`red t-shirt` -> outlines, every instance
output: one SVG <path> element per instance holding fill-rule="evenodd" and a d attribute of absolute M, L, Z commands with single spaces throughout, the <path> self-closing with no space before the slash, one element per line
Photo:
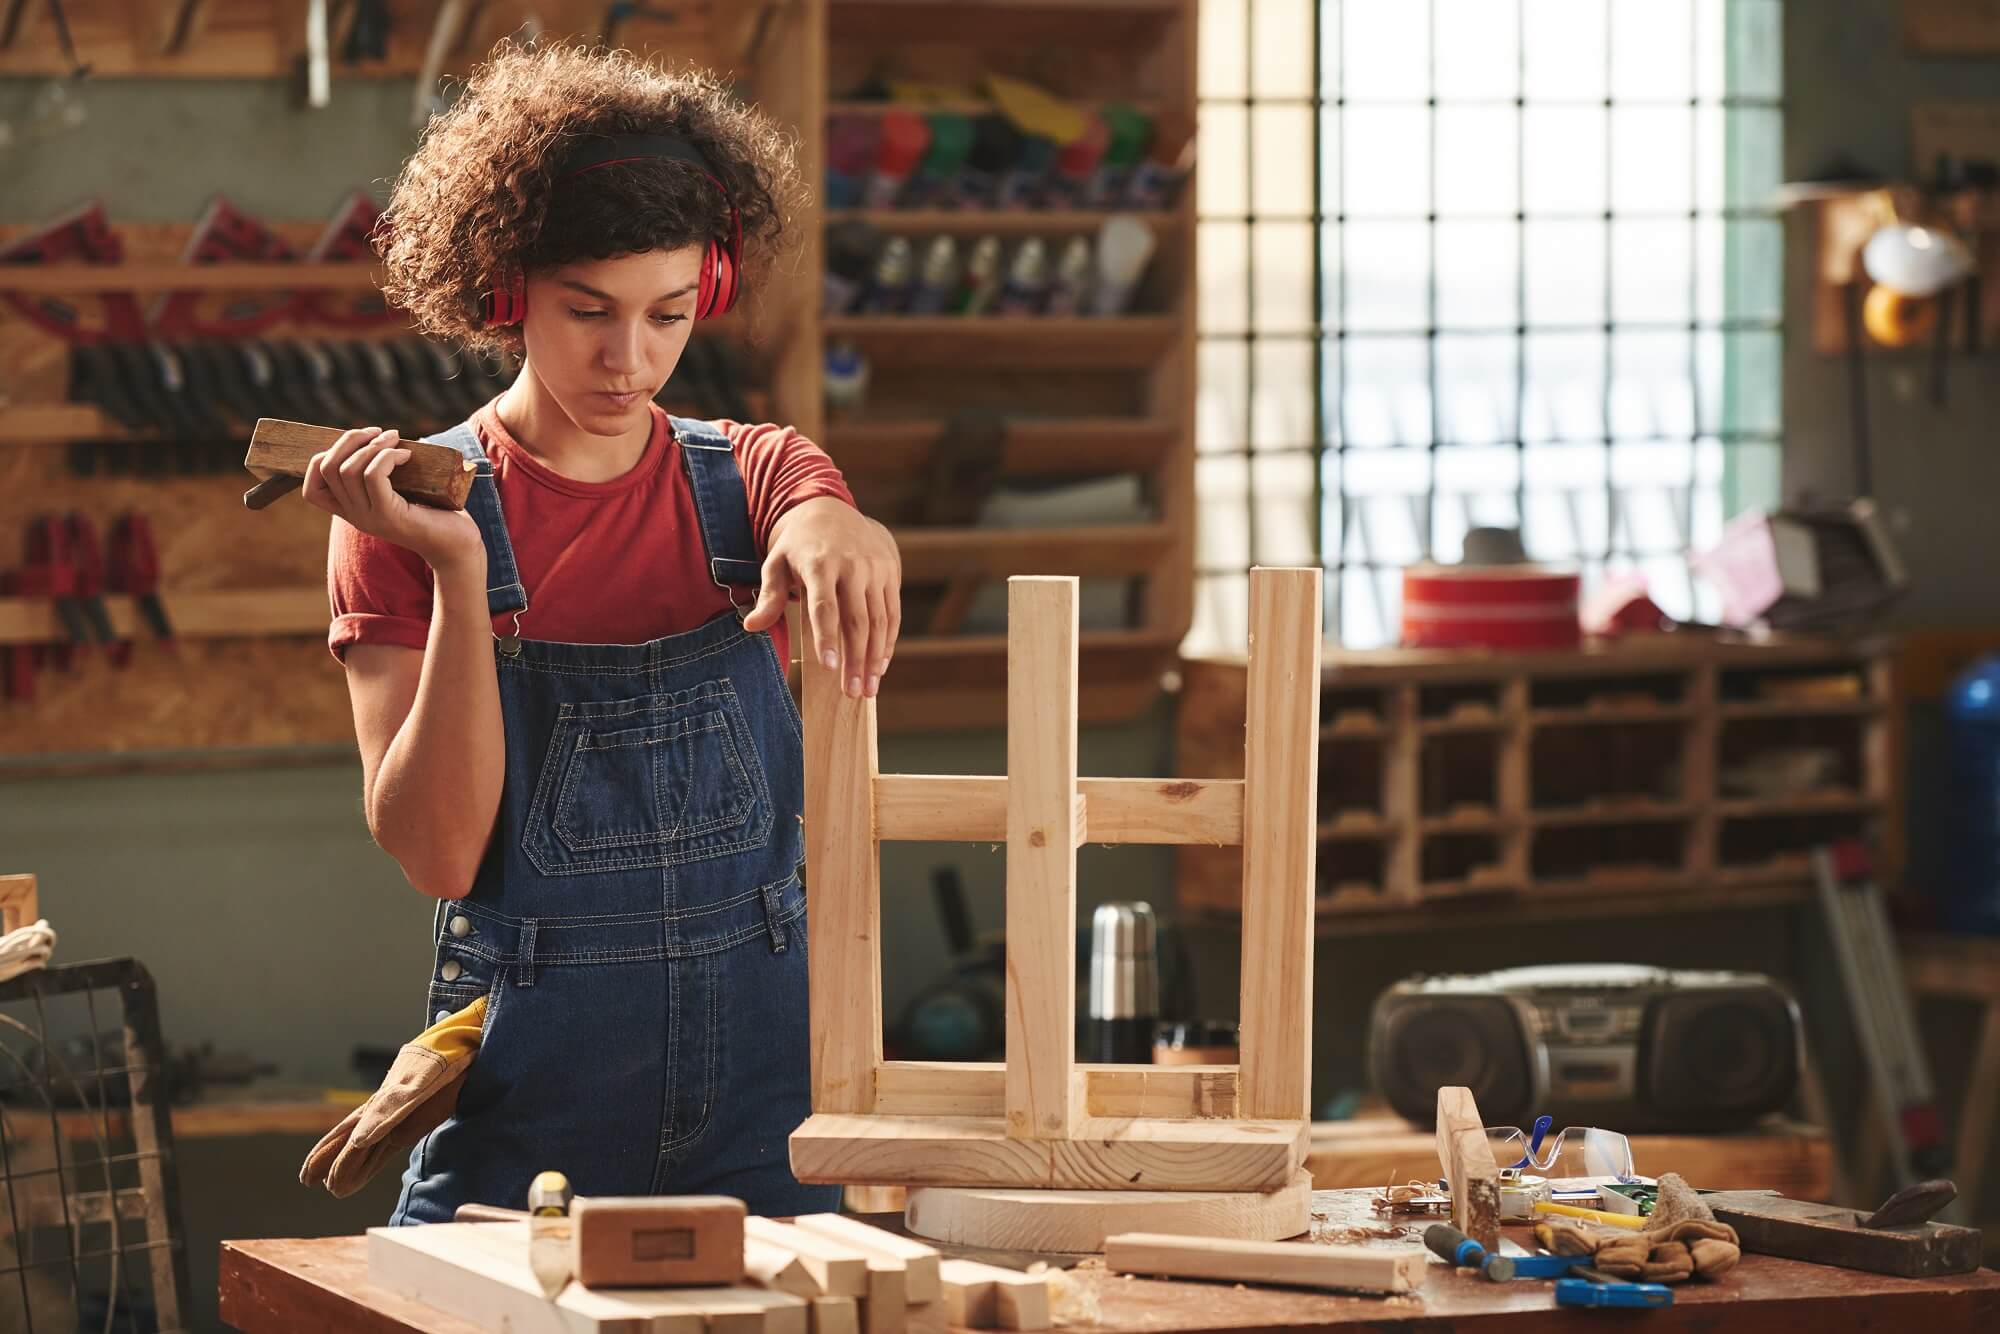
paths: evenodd
<path fill-rule="evenodd" d="M 666 413 L 655 404 L 653 432 L 638 463 L 626 474 L 606 482 L 583 482 L 555 473 L 512 440 L 491 402 L 471 419 L 493 467 L 500 503 L 529 605 L 519 618 L 522 638 L 555 642 L 635 644 L 693 629 L 730 608 L 729 594 L 711 579 L 691 490 Z M 337 658 L 355 642 L 425 647 L 433 603 L 431 570 L 421 557 L 334 519 L 329 543 L 330 647 Z M 837 468 L 817 446 L 787 426 L 717 422 L 730 439 L 744 480 L 758 556 L 765 554 L 772 525 L 789 508 L 820 495 L 853 501 Z M 781 662 L 789 660 L 783 620 L 771 631 Z M 496 634 L 513 631 L 512 613 L 494 618 Z"/>

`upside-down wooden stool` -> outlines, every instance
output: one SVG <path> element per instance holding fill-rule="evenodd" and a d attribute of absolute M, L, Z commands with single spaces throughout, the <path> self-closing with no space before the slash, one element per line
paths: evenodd
<path fill-rule="evenodd" d="M 1321 583 L 1319 569 L 1252 571 L 1245 778 L 1236 780 L 1077 777 L 1077 580 L 1020 576 L 1009 580 L 1007 776 L 884 775 L 878 772 L 874 700 L 846 698 L 834 674 L 806 658 L 803 677 L 813 1113 L 790 1137 L 791 1166 L 803 1182 L 912 1186 L 905 1219 L 914 1232 L 969 1244 L 1095 1251 L 1106 1234 L 1135 1229 L 1274 1239 L 1308 1230 L 1310 1177 L 1301 1170 L 1308 1144 Z M 1075 1059 L 1076 848 L 1082 843 L 1240 843 L 1244 849 L 1240 1066 L 1079 1065 Z M 879 843 L 890 840 L 1006 842 L 1006 1063 L 887 1062 L 882 1053 Z"/>

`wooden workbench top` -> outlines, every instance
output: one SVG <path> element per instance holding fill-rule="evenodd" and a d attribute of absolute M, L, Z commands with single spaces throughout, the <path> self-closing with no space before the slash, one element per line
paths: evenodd
<path fill-rule="evenodd" d="M 1311 1328 L 1409 1329 L 1412 1334 L 1534 1334 L 1555 1328 L 1604 1329 L 1604 1312 L 1556 1310 L 1549 1282 L 1523 1280 L 1498 1286 L 1433 1261 L 1423 1289 L 1406 1297 L 1376 1298 L 1116 1277 L 1092 1261 L 1071 1272 L 1096 1299 L 1097 1321 L 1066 1324 L 1065 1329 L 1190 1334 Z M 1992 1271 L 1928 1280 L 1905 1280 L 1760 1256 L 1748 1256 L 1721 1284 L 1678 1284 L 1675 1307 L 1623 1318 L 1642 1320 L 1647 1331 L 1702 1331 L 1707 1334 L 1835 1334 L 1841 1331 L 1917 1331 L 1934 1334 L 2000 1329 L 2000 1275 Z M 368 1286 L 363 1237 L 225 1242 L 221 1256 L 220 1311 L 224 1321 L 244 1334 L 305 1334 L 311 1330 L 359 1334 L 476 1334 L 474 1325 Z M 1315 1193 L 1315 1230 L 1327 1240 L 1356 1240 L 1342 1229 L 1375 1224 L 1363 1190 Z M 1403 1229 L 1414 1243 L 1422 1223 Z M 1367 1244 L 1398 1244 L 1385 1237 Z"/>

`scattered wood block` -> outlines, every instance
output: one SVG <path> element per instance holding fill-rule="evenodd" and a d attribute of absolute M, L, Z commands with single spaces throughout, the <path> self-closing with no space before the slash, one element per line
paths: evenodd
<path fill-rule="evenodd" d="M 1451 1194 L 1452 1224 L 1489 1251 L 1498 1254 L 1500 1207 L 1498 1171 L 1478 1108 L 1469 1087 L 1445 1086 L 1438 1090 L 1436 1132 L 1437 1150 Z"/>
<path fill-rule="evenodd" d="M 757 1238 L 746 1236 L 744 1240 L 743 1263 L 745 1280 L 755 1286 L 809 1298 L 823 1295 L 820 1286 L 796 1253 Z"/>
<path fill-rule="evenodd" d="M 867 1257 L 862 1251 L 793 1225 L 753 1216 L 745 1220 L 746 1238 L 753 1238 L 790 1251 L 811 1276 L 825 1295 L 864 1298 L 869 1288 Z"/>
<path fill-rule="evenodd" d="M 1419 1247 L 1384 1248 L 1183 1237 L 1164 1234 L 1132 1233 L 1106 1238 L 1105 1263 L 1111 1272 L 1298 1286 L 1361 1292 L 1406 1293 L 1422 1283 L 1428 1252 Z"/>
<path fill-rule="evenodd" d="M 914 1306 L 939 1300 L 939 1253 L 931 1246 L 836 1213 L 800 1216 L 796 1221 L 798 1227 L 868 1254 L 901 1261 L 906 1275 L 906 1300 Z"/>
<path fill-rule="evenodd" d="M 861 1303 L 860 1313 L 864 1334 L 905 1334 L 908 1317 L 905 1271 L 900 1261 L 871 1258 L 868 1262 L 868 1291 Z"/>
<path fill-rule="evenodd" d="M 1024 1274 L 1013 1270 L 960 1259 L 943 1260 L 939 1270 L 943 1294 L 941 1301 L 949 1323 L 975 1328 L 995 1328 L 1017 1330 L 1045 1330 L 1051 1327 L 1049 1285 L 1046 1276 Z"/>
<path fill-rule="evenodd" d="M 744 1276 L 745 1204 L 732 1197 L 578 1197 L 570 1210 L 575 1249 L 574 1278 L 585 1287 L 729 1286 Z"/>
<path fill-rule="evenodd" d="M 860 1334 L 859 1304 L 856 1298 L 841 1296 L 819 1296 L 811 1299 L 810 1308 L 811 1334 Z"/>

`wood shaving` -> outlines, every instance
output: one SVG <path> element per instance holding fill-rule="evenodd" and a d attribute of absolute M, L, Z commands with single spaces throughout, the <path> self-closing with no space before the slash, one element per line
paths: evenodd
<path fill-rule="evenodd" d="M 1073 1270 L 1050 1269 L 1038 1263 L 1029 1273 L 1044 1270 L 1048 1279 L 1052 1324 L 1061 1327 L 1076 1325 L 1096 1325 L 1102 1323 L 1102 1313 L 1097 1288 L 1099 1279 L 1104 1275 L 1102 1258 L 1095 1260 L 1095 1272 L 1083 1272 L 1092 1262 L 1086 1259 Z"/>

